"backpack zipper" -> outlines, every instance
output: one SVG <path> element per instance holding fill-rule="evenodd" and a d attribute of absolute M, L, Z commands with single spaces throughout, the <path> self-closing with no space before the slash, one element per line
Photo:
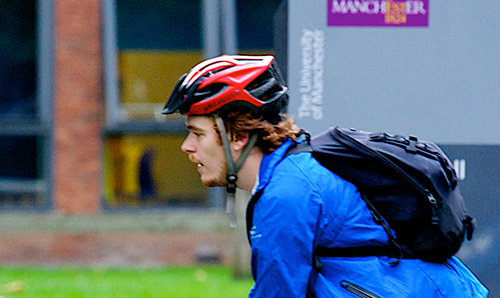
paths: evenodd
<path fill-rule="evenodd" d="M 352 283 L 345 280 L 342 280 L 340 283 L 341 287 L 359 297 L 366 298 L 380 298 L 382 297 L 378 296 L 371 292 L 357 285 Z"/>
<path fill-rule="evenodd" d="M 402 136 L 396 135 L 390 135 L 384 132 L 385 133 L 372 134 L 370 137 L 370 141 L 377 142 L 381 142 L 392 145 L 400 147 L 408 152 L 422 156 L 439 162 L 446 176 L 451 187 L 454 188 L 456 185 L 456 174 L 452 167 L 450 167 L 449 162 L 444 158 L 440 155 L 439 151 L 436 151 L 429 147 L 425 142 L 420 142 L 415 136 L 410 136 L 408 139 Z"/>

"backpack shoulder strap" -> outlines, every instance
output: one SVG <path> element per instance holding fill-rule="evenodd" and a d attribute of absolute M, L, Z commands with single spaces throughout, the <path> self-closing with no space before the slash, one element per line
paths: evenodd
<path fill-rule="evenodd" d="M 258 201 L 262 194 L 264 189 L 261 189 L 258 191 L 251 197 L 246 210 L 246 222 L 247 236 L 250 246 L 251 244 L 251 230 L 253 226 L 253 217 L 254 207 L 257 201 Z"/>
<path fill-rule="evenodd" d="M 303 129 L 301 129 L 298 135 L 299 138 L 303 138 L 305 140 L 302 142 L 297 142 L 289 148 L 288 149 L 286 154 L 285 157 L 291 154 L 294 154 L 304 152 L 313 152 L 314 150 L 311 144 L 311 134 Z"/>
<path fill-rule="evenodd" d="M 291 146 L 287 152 L 285 156 L 287 156 L 291 154 L 294 154 L 304 152 L 313 152 L 314 150 L 310 143 L 306 141 L 305 142 L 296 144 Z"/>

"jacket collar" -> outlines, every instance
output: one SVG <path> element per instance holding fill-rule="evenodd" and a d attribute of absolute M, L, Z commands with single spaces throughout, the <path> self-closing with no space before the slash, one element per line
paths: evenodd
<path fill-rule="evenodd" d="M 288 138 L 284 143 L 270 154 L 264 154 L 263 158 L 262 158 L 259 170 L 259 176 L 258 174 L 259 183 L 256 189 L 258 191 L 265 187 L 268 183 L 271 178 L 275 168 L 280 161 L 284 158 L 290 146 L 294 145 L 294 141 Z"/>

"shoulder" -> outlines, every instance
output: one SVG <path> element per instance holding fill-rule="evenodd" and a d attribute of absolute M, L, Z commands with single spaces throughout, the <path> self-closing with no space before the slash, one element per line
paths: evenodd
<path fill-rule="evenodd" d="M 277 166 L 274 172 L 272 180 L 277 180 L 285 184 L 300 183 L 304 184 L 308 187 L 321 193 L 331 194 L 333 190 L 337 194 L 339 191 L 348 193 L 350 195 L 357 191 L 355 186 L 340 177 L 323 166 L 308 152 L 305 152 L 286 156 Z"/>
<path fill-rule="evenodd" d="M 273 204 L 280 204 L 289 206 L 294 205 L 306 206 L 312 204 L 326 205 L 329 210 L 345 210 L 351 204 L 354 196 L 356 196 L 357 190 L 355 186 L 341 178 L 324 167 L 309 153 L 304 152 L 287 156 L 275 167 L 273 172 L 265 189 L 263 196 L 273 201 Z"/>

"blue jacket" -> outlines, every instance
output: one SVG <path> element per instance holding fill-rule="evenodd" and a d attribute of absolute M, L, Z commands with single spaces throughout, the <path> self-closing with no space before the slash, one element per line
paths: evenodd
<path fill-rule="evenodd" d="M 306 297 L 310 280 L 314 280 L 313 289 L 316 297 L 413 297 L 417 298 L 426 297 L 487 297 L 488 291 L 479 281 L 457 258 L 453 257 L 443 264 L 430 263 L 415 259 L 402 259 L 398 265 L 391 265 L 391 259 L 387 257 L 362 257 L 340 258 L 327 257 L 321 258 L 322 268 L 319 274 L 313 267 L 313 251 L 315 247 L 341 247 L 386 244 L 388 237 L 382 227 L 374 222 L 368 209 L 354 186 L 323 167 L 308 153 L 294 154 L 283 158 L 292 141 L 288 141 L 272 153 L 264 156 L 260 166 L 258 185 L 249 205 L 249 211 L 247 219 L 251 225 L 249 235 L 252 251 L 252 273 L 255 283 L 248 297 L 270 298 L 275 297 Z M 371 292 L 373 296 L 354 295 L 357 290 Z"/>

